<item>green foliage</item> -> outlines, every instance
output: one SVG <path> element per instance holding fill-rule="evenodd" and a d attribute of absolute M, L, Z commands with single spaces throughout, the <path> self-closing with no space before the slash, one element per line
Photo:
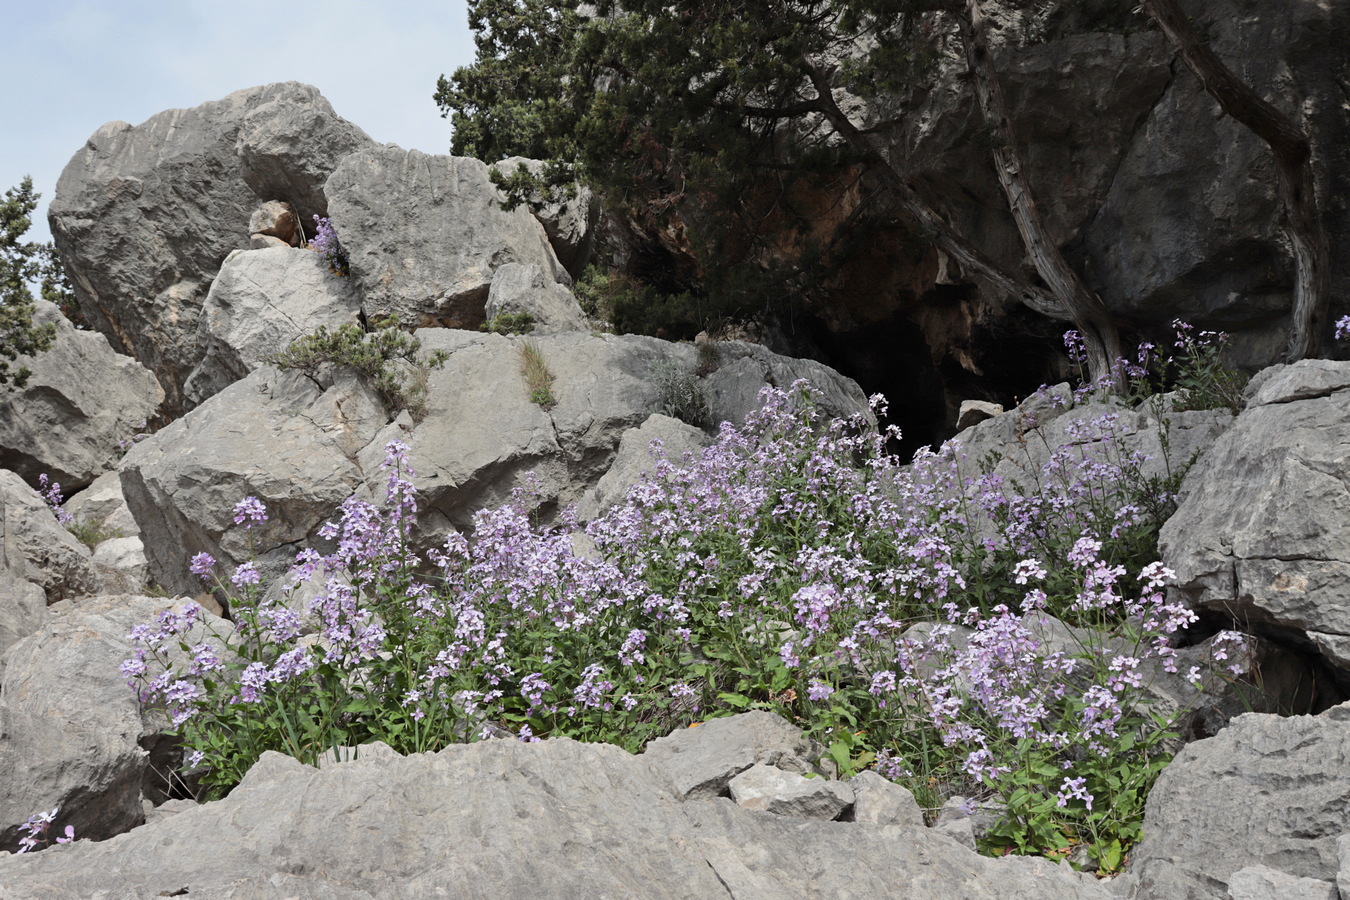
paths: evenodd
<path fill-rule="evenodd" d="M 689 340 L 700 332 L 724 321 L 744 315 L 747 311 L 733 303 L 729 308 L 717 300 L 689 291 L 666 293 L 629 275 L 616 271 L 606 271 L 594 265 L 587 268 L 573 288 L 583 312 L 592 318 L 610 322 L 616 333 L 649 334 L 673 340 Z"/>
<path fill-rule="evenodd" d="M 659 412 L 700 428 L 709 428 L 712 424 L 712 416 L 706 387 L 698 376 L 685 370 L 673 360 L 664 360 L 653 365 L 650 372 L 650 378 L 656 385 L 660 394 Z"/>
<path fill-rule="evenodd" d="M 421 340 L 394 327 L 386 327 L 369 334 L 356 324 L 345 324 L 331 330 L 324 326 L 297 340 L 284 350 L 270 357 L 268 361 L 282 369 L 300 371 L 315 381 L 326 367 L 339 366 L 353 369 L 371 380 L 372 385 L 392 411 L 407 410 L 417 418 L 425 414 L 425 375 L 432 369 L 442 368 L 448 355 L 442 350 L 426 356 L 421 355 Z M 408 366 L 417 374 L 410 378 Z"/>
<path fill-rule="evenodd" d="M 519 351 L 521 363 L 521 370 L 526 380 L 530 401 L 547 411 L 553 408 L 557 402 L 552 392 L 555 377 L 548 367 L 541 350 L 534 341 L 527 340 L 520 342 Z"/>
<path fill-rule="evenodd" d="M 839 261 L 806 236 L 820 219 L 820 191 L 842 200 L 854 187 L 857 168 L 875 160 L 838 139 L 821 122 L 811 65 L 841 59 L 827 72 L 832 88 L 863 96 L 926 81 L 937 60 L 938 47 L 928 14 L 939 5 L 925 0 L 767 1 L 748 8 L 739 0 L 642 0 L 588 4 L 584 15 L 577 0 L 474 0 L 469 16 L 478 50 L 477 62 L 439 80 L 434 100 L 455 123 L 453 152 L 489 160 L 520 156 L 551 161 L 542 178 L 520 171 L 495 176 L 516 203 L 580 179 L 600 191 L 610 209 L 628 212 L 648 234 L 671 233 L 686 256 L 679 287 L 652 278 L 642 290 L 619 289 L 613 307 L 616 330 L 688 337 L 718 319 L 757 313 L 769 304 L 798 300 L 802 277 Z M 863 226 L 866 212 L 889 217 L 884 198 L 864 190 L 848 202 L 862 203 L 852 222 Z M 763 271 L 767 262 L 782 274 Z"/>
<path fill-rule="evenodd" d="M 103 523 L 99 522 L 72 521 L 66 525 L 68 531 L 78 540 L 91 549 L 106 540 L 125 537 L 127 535 L 120 529 L 107 526 Z"/>
<path fill-rule="evenodd" d="M 31 225 L 31 213 L 36 209 L 39 196 L 32 189 L 32 179 L 25 177 L 18 188 L 7 190 L 0 205 L 0 358 L 0 385 L 8 384 L 13 388 L 24 387 L 32 372 L 23 365 L 13 369 L 10 364 L 20 356 L 31 356 L 48 349 L 56 336 L 54 324 L 36 325 L 32 321 L 36 307 L 28 284 L 40 280 L 42 296 L 67 309 L 72 305 L 63 270 L 53 246 L 22 240 Z"/>
<path fill-rule="evenodd" d="M 497 315 L 481 326 L 482 330 L 491 333 L 507 335 L 524 335 L 533 331 L 535 323 L 534 316 L 527 312 L 519 313 L 505 313 Z"/>

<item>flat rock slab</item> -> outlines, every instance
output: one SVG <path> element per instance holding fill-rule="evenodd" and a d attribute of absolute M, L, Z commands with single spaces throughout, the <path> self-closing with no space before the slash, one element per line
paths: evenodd
<path fill-rule="evenodd" d="M 812 778 L 763 764 L 757 764 L 729 781 L 728 787 L 732 801 L 745 809 L 760 810 L 779 815 L 827 821 L 836 820 L 854 804 L 854 791 L 844 783 L 819 777 Z"/>
<path fill-rule="evenodd" d="M 825 749 L 807 738 L 780 716 L 764 711 L 756 711 L 736 716 L 714 719 L 650 742 L 641 757 L 668 777 L 677 796 L 693 799 L 706 799 L 723 795 L 732 779 L 757 764 L 771 765 L 788 772 L 819 774 L 823 772 L 818 763 Z"/>
<path fill-rule="evenodd" d="M 791 819 L 743 809 L 728 801 L 681 802 L 646 762 L 615 747 L 558 740 L 527 744 L 506 740 L 454 746 L 435 754 L 404 758 L 363 758 L 317 770 L 268 752 L 227 799 L 185 810 L 106 843 L 80 842 L 27 857 L 0 857 L 0 897 L 10 900 L 64 896 L 157 897 L 184 891 L 192 898 L 361 898 L 649 898 L 773 900 L 784 898 L 1023 898 L 1027 900 L 1106 900 L 1106 888 L 1041 859 L 986 859 L 922 829 Z"/>

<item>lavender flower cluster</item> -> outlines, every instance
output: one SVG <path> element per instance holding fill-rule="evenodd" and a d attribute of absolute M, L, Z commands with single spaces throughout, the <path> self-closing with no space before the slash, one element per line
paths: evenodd
<path fill-rule="evenodd" d="M 1121 792 L 1093 760 L 1109 759 L 1145 773 L 1129 789 L 1146 794 L 1166 727 L 1141 712 L 1149 673 L 1175 670 L 1172 638 L 1192 617 L 1164 598 L 1165 569 L 1139 556 L 1156 524 L 1129 493 L 1131 459 L 1111 458 L 1106 439 L 1053 453 L 1030 492 L 990 476 L 966 478 L 956 445 L 900 466 L 862 419 L 826 421 L 810 388 L 801 382 L 786 390 L 765 389 L 761 408 L 739 427 L 724 423 L 715 442 L 697 457 L 661 462 L 620 504 L 581 529 L 569 511 L 551 526 L 535 521 L 541 498 L 527 479 L 507 505 L 478 513 L 471 535 L 453 533 L 422 557 L 411 546 L 418 507 L 405 445 L 389 444 L 384 504 L 350 498 L 321 533 L 333 551 L 302 550 L 281 590 L 264 593 L 251 562 L 224 574 L 206 553 L 193 558 L 192 571 L 234 595 L 233 659 L 207 644 L 183 645 L 191 661 L 175 665 L 167 653 L 200 618 L 191 605 L 133 631 L 138 653 L 122 668 L 145 701 L 163 706 L 207 776 L 227 787 L 267 748 L 311 759 L 328 747 L 380 739 L 408 753 L 507 732 L 527 741 L 560 734 L 633 748 L 681 723 L 750 708 L 776 709 L 824 742 L 845 772 L 872 765 L 933 795 L 958 791 L 1004 797 L 1017 844 L 1025 852 L 1066 838 L 1107 844 L 1125 833 L 1100 817 Z M 1045 637 L 1053 615 L 1075 627 L 1077 646 L 1051 650 Z M 262 503 L 247 497 L 235 509 L 235 523 L 249 528 L 267 519 Z M 1018 791 L 1050 810 L 1055 838 L 1034 822 Z M 1119 431 L 1110 418 L 1086 426 L 1098 437 Z"/>
<path fill-rule="evenodd" d="M 316 214 L 312 217 L 315 224 L 315 236 L 309 241 L 309 248 L 320 254 L 331 272 L 343 277 L 349 273 L 349 259 L 339 240 L 330 219 Z"/>

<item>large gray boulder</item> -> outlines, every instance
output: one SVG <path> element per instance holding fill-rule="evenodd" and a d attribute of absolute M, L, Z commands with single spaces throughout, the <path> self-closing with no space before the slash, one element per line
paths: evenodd
<path fill-rule="evenodd" d="M 34 485 L 42 473 L 59 482 L 68 494 L 90 483 L 109 467 L 120 442 L 130 438 L 154 415 L 165 394 L 154 375 L 130 357 L 114 352 L 104 335 L 75 329 L 53 303 L 38 299 L 34 322 L 56 324 L 56 338 L 51 348 L 35 357 L 18 360 L 34 373 L 25 388 L 0 394 L 0 467 L 12 470 Z"/>
<path fill-rule="evenodd" d="M 1238 716 L 1217 736 L 1188 745 L 1161 774 L 1147 801 L 1143 840 L 1131 853 L 1129 896 L 1141 900 L 1207 900 L 1227 897 L 1230 879 L 1247 866 L 1265 866 L 1296 878 L 1335 882 L 1339 867 L 1337 841 L 1350 827 L 1345 803 L 1350 791 L 1350 707 L 1342 705 L 1319 716 L 1280 717 L 1255 713 Z"/>
<path fill-rule="evenodd" d="M 188 571 L 189 558 L 204 551 L 225 563 L 239 563 L 258 553 L 260 568 L 272 575 L 285 569 L 292 555 L 363 481 L 354 457 L 388 420 L 384 406 L 371 389 L 349 373 L 339 373 L 322 387 L 299 373 L 283 373 L 267 365 L 212 397 L 208 402 L 134 447 L 118 467 L 127 504 L 140 527 L 152 578 L 167 590 L 193 595 L 201 585 Z M 269 509 L 269 521 L 252 531 L 234 527 L 233 507 L 249 495 L 259 498 Z"/>
<path fill-rule="evenodd" d="M 491 284 L 485 309 L 486 320 L 490 324 L 501 315 L 528 315 L 533 323 L 529 333 L 544 334 L 589 330 L 588 322 L 571 290 L 546 275 L 537 265 L 509 263 L 496 271 Z"/>
<path fill-rule="evenodd" d="M 381 470 L 387 445 L 396 439 L 407 445 L 421 505 L 420 540 L 437 542 L 449 529 L 470 527 L 475 511 L 502 503 L 529 481 L 545 509 L 559 509 L 582 500 L 609 470 L 625 432 L 642 425 L 661 404 L 661 389 L 652 372 L 661 363 L 694 374 L 698 354 L 694 347 L 638 336 L 595 335 L 579 332 L 526 338 L 444 329 L 419 330 L 423 353 L 445 352 L 445 366 L 425 373 L 426 405 L 417 418 L 404 411 L 395 418 L 368 386 L 350 373 L 332 372 L 319 382 L 264 366 L 131 450 L 119 467 L 126 500 L 141 529 L 153 579 L 168 589 L 188 593 L 195 589 L 186 561 L 200 551 L 232 565 L 256 552 L 264 569 L 274 575 L 350 494 L 383 499 L 387 475 Z M 825 391 L 824 412 L 843 415 L 866 411 L 866 401 L 857 385 L 820 365 L 809 366 L 764 352 L 754 357 L 767 373 L 813 373 Z M 522 372 L 522 350 L 533 344 L 554 376 L 550 409 L 536 404 Z M 232 506 L 250 493 L 268 505 L 273 520 L 247 533 L 232 523 Z M 757 406 L 762 379 L 723 405 L 728 415 L 741 419 Z"/>
<path fill-rule="evenodd" d="M 183 384 L 199 360 L 198 319 L 212 281 L 229 252 L 249 246 L 249 220 L 260 201 L 288 201 L 312 233 L 311 215 L 328 213 L 323 184 L 342 157 L 373 142 L 358 127 L 338 117 L 315 87 L 289 82 L 244 90 L 194 108 L 164 111 L 137 126 L 115 121 L 102 126 L 72 158 L 59 179 L 49 213 L 52 232 L 86 319 L 120 351 L 133 355 L 161 378 L 171 413 L 190 406 L 182 394 Z"/>
<path fill-rule="evenodd" d="M 1260 373 L 1248 387 L 1248 407 L 1187 476 L 1179 509 L 1163 528 L 1160 539 L 1164 560 L 1177 573 L 1176 583 L 1195 607 L 1271 629 L 1277 634 L 1305 635 L 1336 669 L 1350 670 L 1350 495 L 1347 491 L 1350 471 L 1344 448 L 1350 441 L 1350 364 L 1308 359 L 1290 366 L 1278 366 Z"/>
<path fill-rule="evenodd" d="M 553 249 L 563 267 L 575 278 L 580 276 L 590 261 L 594 252 L 602 210 L 599 199 L 590 188 L 576 184 L 569 197 L 567 191 L 562 191 L 559 196 L 548 198 L 535 194 L 528 199 L 530 210 L 543 226 Z M 522 167 L 534 177 L 545 175 L 547 162 L 520 157 L 512 157 L 493 164 L 491 168 L 509 179 Z"/>
<path fill-rule="evenodd" d="M 0 573 L 34 583 L 44 591 L 48 603 L 92 593 L 97 587 L 97 577 L 89 550 L 61 525 L 44 500 L 16 474 L 0 469 Z"/>
<path fill-rule="evenodd" d="M 0 680 L 4 673 L 6 651 L 19 641 L 37 631 L 47 621 L 47 597 L 41 587 L 25 579 L 19 578 L 7 573 L 0 573 Z"/>
<path fill-rule="evenodd" d="M 286 247 L 234 252 L 226 259 L 208 293 L 200 318 L 199 335 L 200 361 L 186 381 L 184 393 L 193 406 L 264 364 L 269 357 L 322 326 L 331 330 L 344 324 L 359 324 L 360 298 L 351 279 L 334 274 L 316 252 Z"/>
<path fill-rule="evenodd" d="M 57 896 L 154 896 L 189 890 L 193 897 L 314 898 L 540 897 L 748 898 L 840 898 L 1106 900 L 1108 889 L 1055 864 L 1023 857 L 987 859 L 921 827 L 798 819 L 744 809 L 725 799 L 681 802 L 645 760 L 608 745 L 586 745 L 560 739 L 536 743 L 487 741 L 403 759 L 376 754 L 316 769 L 268 752 L 227 799 L 185 810 L 109 843 L 80 843 L 28 857 L 0 857 L 0 895 L 9 900 Z"/>
<path fill-rule="evenodd" d="M 118 666 L 134 652 L 127 635 L 135 625 L 153 621 L 160 612 L 177 607 L 182 601 L 122 595 L 63 602 L 54 607 L 46 623 L 9 649 L 0 688 L 0 849 L 14 850 L 21 835 L 17 826 L 38 810 L 61 809 L 58 832 L 70 823 L 80 836 L 102 841 L 142 823 L 145 796 L 163 800 L 169 759 L 153 759 L 146 749 L 169 724 L 161 714 L 143 710 Z M 186 636 L 192 644 L 207 639 L 205 627 L 199 625 Z M 229 623 L 219 622 L 217 627 L 226 631 Z M 151 763 L 165 769 L 156 773 Z"/>
<path fill-rule="evenodd" d="M 583 520 L 593 519 L 602 512 L 625 499 L 630 489 L 656 468 L 659 461 L 664 460 L 679 465 L 687 454 L 697 454 L 708 442 L 708 437 L 701 429 L 661 413 L 654 413 L 639 426 L 625 432 L 621 437 L 614 461 L 593 489 L 584 496 L 578 507 L 579 517 Z M 654 441 L 660 441 L 660 452 L 653 452 Z"/>
<path fill-rule="evenodd" d="M 477 328 L 484 320 L 484 307 L 496 270 L 509 263 L 534 264 L 553 282 L 571 281 L 552 250 L 542 227 L 523 207 L 507 212 L 500 207 L 502 196 L 489 179 L 487 166 L 477 159 L 432 155 L 387 144 L 360 149 L 341 160 L 326 184 L 333 224 L 350 261 L 351 275 L 364 297 L 364 311 L 369 320 L 390 315 L 407 327 Z"/>

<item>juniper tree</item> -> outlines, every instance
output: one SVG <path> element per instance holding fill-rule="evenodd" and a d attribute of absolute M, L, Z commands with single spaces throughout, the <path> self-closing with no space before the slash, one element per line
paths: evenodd
<path fill-rule="evenodd" d="M 51 324 L 38 325 L 33 322 L 35 303 L 30 287 L 31 283 L 40 282 L 43 297 L 59 304 L 70 298 L 63 273 L 53 245 L 22 240 L 31 225 L 31 214 L 36 208 L 39 195 L 33 191 L 31 178 L 25 177 L 17 188 L 7 190 L 0 205 L 0 385 L 23 386 L 32 374 L 25 366 L 12 367 L 11 363 L 21 356 L 32 356 L 49 348 L 55 336 L 55 326 Z"/>
<path fill-rule="evenodd" d="M 978 0 L 623 0 L 581 4 L 573 0 L 479 0 L 470 3 L 470 23 L 476 34 L 478 61 L 439 81 L 435 99 L 455 125 L 454 151 L 491 160 L 517 154 L 549 159 L 554 182 L 578 176 L 599 187 L 609 199 L 649 217 L 690 205 L 725 234 L 756 235 L 800 178 L 854 179 L 845 186 L 867 202 L 902 219 L 914 235 L 938 248 L 966 274 L 997 294 L 1015 298 L 1041 313 L 1074 322 L 1087 341 L 1092 376 L 1111 376 L 1120 349 L 1115 322 L 1046 236 L 1003 104 Z M 933 83 L 941 56 L 962 47 L 990 134 L 996 169 L 1039 281 L 1001 267 L 963 236 L 934 203 L 914 187 L 912 174 L 878 137 L 895 122 L 860 119 L 854 101 L 901 94 Z M 523 195 L 526 178 L 507 184 Z"/>

